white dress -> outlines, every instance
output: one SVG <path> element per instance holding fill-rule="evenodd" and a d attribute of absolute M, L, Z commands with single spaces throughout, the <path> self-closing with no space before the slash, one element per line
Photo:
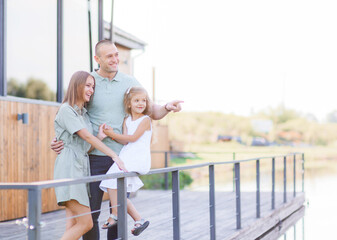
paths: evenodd
<path fill-rule="evenodd" d="M 130 172 L 136 172 L 141 174 L 145 174 L 150 171 L 151 163 L 151 157 L 150 146 L 152 134 L 152 126 L 150 125 L 151 129 L 144 132 L 144 133 L 138 140 L 134 142 L 130 142 L 122 148 L 119 157 L 124 163 L 126 169 Z M 134 121 L 133 122 L 130 115 L 126 120 L 127 134 L 132 136 L 144 118 L 149 118 L 149 116 L 145 115 Z M 135 192 L 143 186 L 143 182 L 142 182 L 137 175 L 136 177 L 130 177 L 126 178 L 127 184 L 127 192 Z M 107 188 L 113 189 L 117 189 L 117 179 L 109 179 L 101 181 L 100 187 L 103 191 L 107 192 Z M 117 164 L 113 164 L 110 168 L 106 174 L 117 173 L 124 172 L 118 168 Z"/>

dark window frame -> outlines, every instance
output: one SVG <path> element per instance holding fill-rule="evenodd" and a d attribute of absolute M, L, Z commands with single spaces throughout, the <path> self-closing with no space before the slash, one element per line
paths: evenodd
<path fill-rule="evenodd" d="M 63 52 L 62 54 L 63 48 L 63 0 L 57 0 L 57 67 L 57 86 L 56 101 L 60 103 L 63 98 Z M 6 41 L 7 37 L 6 32 L 6 15 L 7 11 L 6 6 L 7 0 L 0 0 L 0 96 L 7 97 L 7 86 L 6 63 Z M 103 0 L 98 0 L 98 36 L 99 41 L 103 39 Z M 28 102 L 32 100 L 27 99 Z"/>
<path fill-rule="evenodd" d="M 8 0 L 0 0 L 0 96 L 6 96 L 7 94 L 7 89 L 6 70 L 6 61 L 5 63 L 6 55 L 6 28 L 5 30 L 6 24 L 6 1 Z"/>

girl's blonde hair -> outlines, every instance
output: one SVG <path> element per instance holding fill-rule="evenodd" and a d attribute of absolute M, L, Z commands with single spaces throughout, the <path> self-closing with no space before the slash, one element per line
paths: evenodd
<path fill-rule="evenodd" d="M 132 97 L 138 94 L 142 93 L 146 95 L 146 107 L 143 113 L 145 115 L 146 115 L 150 116 L 152 113 L 152 102 L 149 97 L 147 91 L 142 87 L 132 87 L 128 89 L 124 95 L 124 102 L 123 100 L 124 105 L 124 109 L 127 114 L 131 115 L 131 107 L 130 109 L 131 101 Z"/>
<path fill-rule="evenodd" d="M 83 71 L 76 71 L 72 76 L 65 96 L 62 103 L 63 103 L 67 102 L 70 106 L 74 107 L 74 106 L 77 102 L 83 98 L 83 93 L 86 82 L 86 81 L 90 75 L 93 79 L 95 85 L 95 79 L 90 74 L 90 73 Z M 93 95 L 92 95 L 90 99 L 92 99 Z"/>

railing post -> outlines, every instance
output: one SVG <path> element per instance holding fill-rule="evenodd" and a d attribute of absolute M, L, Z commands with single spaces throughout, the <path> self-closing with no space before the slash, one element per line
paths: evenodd
<path fill-rule="evenodd" d="M 286 180 L 286 159 L 287 161 L 286 156 L 284 156 L 284 191 L 283 202 L 285 203 L 287 202 L 287 198 L 286 193 L 287 195 L 286 190 L 286 183 L 287 185 Z"/>
<path fill-rule="evenodd" d="M 28 190 L 28 240 L 40 240 L 41 234 L 41 227 L 40 223 L 41 213 L 41 190 L 36 188 L 34 188 Z"/>
<path fill-rule="evenodd" d="M 180 208 L 179 204 L 180 202 L 179 193 L 180 189 L 179 180 L 179 170 L 177 170 L 172 172 L 172 200 L 173 220 L 173 239 L 176 240 L 180 240 Z"/>
<path fill-rule="evenodd" d="M 304 178 L 305 168 L 304 164 L 305 162 L 304 153 L 302 153 L 302 192 L 304 192 Z"/>
<path fill-rule="evenodd" d="M 294 224 L 294 240 L 296 240 L 296 224 Z"/>
<path fill-rule="evenodd" d="M 305 240 L 305 221 L 303 216 L 302 219 L 302 240 Z"/>
<path fill-rule="evenodd" d="M 168 172 L 166 172 L 165 174 L 164 172 L 165 186 L 165 190 L 168 190 Z M 168 166 L 168 153 L 169 152 L 165 151 L 165 168 L 169 167 Z"/>
<path fill-rule="evenodd" d="M 258 160 L 260 159 L 256 160 L 256 185 L 257 183 L 256 188 L 257 186 L 256 195 L 256 217 L 259 218 L 260 218 L 260 160 Z"/>
<path fill-rule="evenodd" d="M 235 190 L 235 166 L 233 163 L 233 193 Z M 235 161 L 235 152 L 233 152 L 233 161 Z"/>
<path fill-rule="evenodd" d="M 239 229 L 241 228 L 241 203 L 240 180 L 240 163 L 235 163 L 235 177 L 236 195 L 236 228 Z"/>
<path fill-rule="evenodd" d="M 118 235 L 118 239 L 126 240 L 128 239 L 127 228 L 127 214 L 126 189 L 126 178 L 122 177 L 117 179 L 117 203 L 118 215 L 117 213 L 118 223 L 117 227 Z"/>
<path fill-rule="evenodd" d="M 216 238 L 216 222 L 215 213 L 216 215 L 215 206 L 215 182 L 214 165 L 209 165 L 209 199 L 210 217 L 210 238 L 211 240 L 215 240 Z"/>
<path fill-rule="evenodd" d="M 294 183 L 293 181 L 294 186 L 293 189 L 294 187 L 293 192 L 293 197 L 296 197 L 296 154 L 294 154 L 293 161 L 293 179 Z"/>
<path fill-rule="evenodd" d="M 272 181 L 271 186 L 271 209 L 275 209 L 275 157 L 272 158 L 271 176 Z"/>

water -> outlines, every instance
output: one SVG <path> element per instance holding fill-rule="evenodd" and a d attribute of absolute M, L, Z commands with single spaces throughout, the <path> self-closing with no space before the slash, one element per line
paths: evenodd
<path fill-rule="evenodd" d="M 300 220 L 296 225 L 296 240 L 315 240 L 320 239 L 325 240 L 336 239 L 336 231 L 337 223 L 336 219 L 337 211 L 337 193 L 336 189 L 337 183 L 337 172 L 330 173 L 318 176 L 312 175 L 307 176 L 305 182 L 305 189 L 307 202 L 307 206 L 304 221 L 304 238 L 302 235 L 302 230 L 303 220 Z M 286 234 L 286 240 L 295 239 L 294 230 L 292 226 Z M 284 240 L 284 237 L 279 238 Z"/>
<path fill-rule="evenodd" d="M 306 209 L 304 218 L 299 220 L 295 225 L 289 228 L 285 235 L 281 236 L 278 240 L 331 240 L 337 239 L 336 235 L 337 223 L 336 219 L 337 213 L 337 171 L 335 165 L 335 160 L 331 160 L 330 164 L 320 164 L 311 169 L 306 169 L 305 174 L 305 179 Z M 193 173 L 195 178 L 197 175 L 197 179 L 194 178 L 192 189 L 208 190 L 207 168 L 204 173 L 199 169 L 195 171 L 199 174 Z M 232 177 L 231 173 L 227 171 L 227 180 L 220 179 L 222 183 L 216 184 L 217 190 L 228 191 L 233 189 L 230 178 Z M 246 181 L 242 183 L 242 190 L 251 191 L 255 191 L 256 187 L 255 178 L 255 172 Z M 301 169 L 298 165 L 296 176 L 296 187 L 297 191 L 301 191 L 302 188 Z M 290 164 L 286 174 L 288 174 L 287 191 L 292 191 L 292 165 Z M 283 178 L 281 171 L 277 177 L 278 181 L 276 184 L 277 191 L 283 191 Z M 270 171 L 263 177 L 267 178 L 261 181 L 262 188 L 265 183 L 267 189 L 270 188 Z M 248 172 L 242 171 L 241 178 Z M 225 181 L 227 184 L 223 184 Z"/>

